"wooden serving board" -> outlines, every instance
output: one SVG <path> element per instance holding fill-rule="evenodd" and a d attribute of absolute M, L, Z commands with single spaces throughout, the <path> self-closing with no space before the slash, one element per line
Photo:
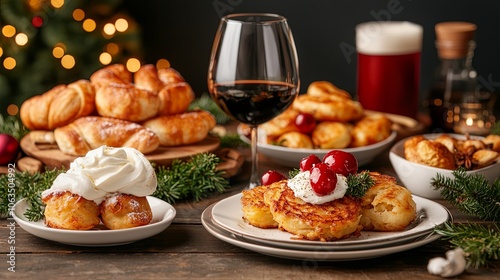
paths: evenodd
<path fill-rule="evenodd" d="M 169 166 L 176 159 L 185 160 L 199 153 L 212 152 L 218 155 L 221 159 L 219 166 L 219 170 L 225 170 L 231 176 L 237 173 L 244 160 L 238 151 L 230 149 L 226 149 L 218 150 L 220 143 L 220 139 L 210 135 L 203 140 L 197 143 L 190 145 L 171 147 L 165 147 L 161 146 L 155 151 L 146 155 L 150 161 L 158 165 Z M 78 157 L 65 154 L 59 149 L 53 138 L 52 132 L 32 131 L 20 140 L 20 146 L 27 155 L 42 162 L 44 166 L 50 169 L 57 168 L 57 169 L 64 168 L 68 169 L 71 162 Z"/>

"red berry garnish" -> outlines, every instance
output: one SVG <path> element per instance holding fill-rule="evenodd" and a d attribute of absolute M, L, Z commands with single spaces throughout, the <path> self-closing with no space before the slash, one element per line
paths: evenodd
<path fill-rule="evenodd" d="M 321 161 L 315 154 L 311 154 L 308 156 L 303 158 L 300 162 L 300 171 L 302 172 L 311 170 L 311 168 L 315 165 L 322 162 Z"/>
<path fill-rule="evenodd" d="M 327 195 L 334 191 L 336 187 L 337 182 L 337 178 L 336 174 L 333 170 L 329 168 L 329 166 L 323 163 L 316 164 L 311 170 L 310 179 L 310 183 L 313 190 L 317 195 L 322 196 Z"/>
<path fill-rule="evenodd" d="M 335 173 L 343 175 L 347 177 L 350 174 L 355 174 L 358 169 L 358 163 L 356 158 L 350 153 L 340 150 L 333 150 L 324 155 L 323 162 L 331 168 Z"/>
<path fill-rule="evenodd" d="M 282 174 L 277 171 L 273 170 L 270 170 L 268 171 L 262 175 L 261 180 L 262 185 L 269 185 L 276 182 L 286 179 L 286 177 Z"/>
<path fill-rule="evenodd" d="M 312 115 L 305 113 L 301 113 L 299 114 L 298 114 L 295 120 L 295 124 L 296 126 L 302 133 L 307 134 L 311 133 L 314 129 L 316 125 L 316 120 Z"/>

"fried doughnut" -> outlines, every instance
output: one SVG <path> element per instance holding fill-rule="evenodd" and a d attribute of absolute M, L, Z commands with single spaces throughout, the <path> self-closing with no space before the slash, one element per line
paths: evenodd
<path fill-rule="evenodd" d="M 279 115 L 273 119 L 260 125 L 259 128 L 263 130 L 265 134 L 269 141 L 268 142 L 272 141 L 284 134 L 293 131 L 297 132 L 299 131 L 295 124 L 295 120 L 299 113 L 299 112 L 295 110 L 291 107 L 289 108 Z"/>
<path fill-rule="evenodd" d="M 172 115 L 161 116 L 148 120 L 143 123 L 143 126 L 150 129 L 158 136 L 161 146 L 174 146 L 185 145 L 195 143 L 205 139 L 211 129 L 215 127 L 216 123 L 215 117 L 207 111 L 201 110 L 194 110 L 185 113 Z"/>
<path fill-rule="evenodd" d="M 377 143 L 387 138 L 391 135 L 392 131 L 392 122 L 383 114 L 372 114 L 364 117 L 355 124 L 351 132 L 352 140 L 350 147 L 358 147 L 365 146 Z"/>
<path fill-rule="evenodd" d="M 295 196 L 293 190 L 287 186 L 287 181 L 285 180 L 273 184 L 277 184 L 263 195 L 265 202 L 269 207 L 275 221 L 279 224 L 279 228 L 295 235 L 296 238 L 310 240 L 331 241 L 345 238 L 349 236 L 358 234 L 361 228 L 359 224 L 361 217 L 361 205 L 360 201 L 349 196 L 322 204 L 310 204 Z"/>
<path fill-rule="evenodd" d="M 447 134 L 442 134 L 440 135 L 433 140 L 444 145 L 450 152 L 454 153 L 457 148 L 458 150 L 458 143 L 457 139 L 454 138 Z"/>
<path fill-rule="evenodd" d="M 321 149 L 338 149 L 345 148 L 349 146 L 351 142 L 351 135 L 352 125 L 349 123 L 337 122 L 329 121 L 325 121 L 317 124 L 312 133 L 311 137 L 315 147 Z"/>
<path fill-rule="evenodd" d="M 294 109 L 302 113 L 307 113 L 313 116 L 317 121 L 333 121 L 346 122 L 356 120 L 363 116 L 363 108 L 359 102 L 350 99 L 340 98 L 324 95 L 315 96 L 307 94 L 302 94 L 296 98 L 292 105 Z"/>
<path fill-rule="evenodd" d="M 361 202 L 363 210 L 360 223 L 363 227 L 363 230 L 384 231 L 400 231 L 405 229 L 416 217 L 416 205 L 412 198 L 411 192 L 402 186 L 397 185 L 395 178 L 390 176 L 374 172 L 370 172 L 370 176 L 374 179 L 375 183 L 364 195 Z"/>
<path fill-rule="evenodd" d="M 278 223 L 274 220 L 269 207 L 265 204 L 264 199 L 264 194 L 272 188 L 280 187 L 277 183 L 265 186 L 259 186 L 249 190 L 243 190 L 242 195 L 241 201 L 243 214 L 243 219 L 253 226 L 266 229 L 269 228 L 278 228 Z"/>
<path fill-rule="evenodd" d="M 301 148 L 310 149 L 314 148 L 313 142 L 309 136 L 309 135 L 298 132 L 292 131 L 283 134 L 276 140 L 276 144 L 280 146 L 282 146 L 290 148 Z"/>
<path fill-rule="evenodd" d="M 406 159 L 413 162 L 420 162 L 419 157 L 417 153 L 416 146 L 420 141 L 426 140 L 425 136 L 420 135 L 409 138 L 405 141 L 403 147 L 404 145 L 404 153 L 405 159 Z"/>
<path fill-rule="evenodd" d="M 483 142 L 488 145 L 491 145 L 491 149 L 495 151 L 500 152 L 500 135 L 498 135 L 490 134 L 483 139 Z"/>
<path fill-rule="evenodd" d="M 60 229 L 77 230 L 87 230 L 99 225 L 100 221 L 99 216 L 99 206 L 94 201 L 88 200 L 79 195 L 66 191 L 61 191 L 57 192 L 52 192 L 42 197 L 42 201 L 45 205 L 44 215 L 45 219 L 45 223 L 48 227 Z"/>
<path fill-rule="evenodd" d="M 418 162 L 427 165 L 434 167 L 452 170 L 455 169 L 455 161 L 454 154 L 449 151 L 446 146 L 438 142 L 435 142 L 431 140 L 424 140 L 419 142 L 416 146 L 416 153 L 418 156 Z"/>
<path fill-rule="evenodd" d="M 152 219 L 152 212 L 146 197 L 141 197 L 125 194 L 116 194 L 116 195 L 109 197 L 102 202 L 99 207 L 102 223 L 109 229 L 120 229 L 131 228 L 146 225 L 150 223 Z"/>

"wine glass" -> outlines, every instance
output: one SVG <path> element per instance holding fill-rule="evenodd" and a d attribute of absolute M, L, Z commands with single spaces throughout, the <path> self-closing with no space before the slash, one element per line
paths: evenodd
<path fill-rule="evenodd" d="M 251 128 L 251 160 L 252 164 L 250 182 L 247 188 L 250 189 L 260 184 L 258 172 L 257 155 L 258 125 L 268 121 L 279 115 L 291 105 L 299 91 L 299 80 L 298 59 L 292 34 L 286 18 L 280 15 L 265 13 L 243 13 L 239 14 L 231 14 L 221 18 L 214 40 L 211 55 L 208 74 L 208 87 L 212 98 L 224 112 L 234 119 L 246 124 Z"/>

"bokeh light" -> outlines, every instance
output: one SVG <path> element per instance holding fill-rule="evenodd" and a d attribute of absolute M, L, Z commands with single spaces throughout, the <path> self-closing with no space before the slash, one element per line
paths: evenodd
<path fill-rule="evenodd" d="M 55 58 L 60 58 L 64 56 L 65 52 L 65 51 L 62 47 L 58 46 L 56 46 L 55 48 L 54 46 L 52 53 Z"/>
<path fill-rule="evenodd" d="M 64 4 L 64 0 L 51 0 L 50 2 L 53 7 L 56 8 L 61 8 Z"/>
<path fill-rule="evenodd" d="M 156 68 L 159 69 L 169 68 L 170 66 L 170 62 L 166 59 L 159 59 L 156 64 Z"/>
<path fill-rule="evenodd" d="M 136 72 L 140 69 L 141 65 L 140 61 L 136 58 L 131 58 L 127 60 L 126 65 L 128 71 L 132 72 Z"/>
<path fill-rule="evenodd" d="M 13 116 L 17 115 L 19 112 L 19 108 L 18 106 L 14 104 L 10 104 L 7 108 L 7 114 Z"/>
<path fill-rule="evenodd" d="M 24 33 L 18 33 L 15 38 L 16 45 L 17 43 L 19 46 L 23 46 L 27 44 L 28 42 L 28 36 Z"/>
<path fill-rule="evenodd" d="M 15 59 L 11 57 L 6 57 L 3 62 L 4 69 L 11 70 L 15 68 L 17 63 Z"/>
<path fill-rule="evenodd" d="M 74 20 L 78 21 L 82 21 L 85 17 L 85 12 L 81 9 L 75 9 L 72 14 Z"/>
<path fill-rule="evenodd" d="M 83 23 L 83 29 L 88 32 L 91 32 L 95 30 L 96 28 L 96 22 L 94 20 L 90 19 L 86 19 Z"/>
<path fill-rule="evenodd" d="M 119 46 L 115 43 L 108 43 L 106 46 L 106 52 L 107 52 L 112 55 L 114 55 L 118 54 L 119 50 Z"/>
<path fill-rule="evenodd" d="M 109 23 L 105 24 L 103 28 L 103 32 L 107 35 L 112 36 L 116 31 L 115 26 L 113 24 Z"/>
<path fill-rule="evenodd" d="M 1 58 L 3 54 L 3 50 L 0 46 L 0 56 Z"/>
<path fill-rule="evenodd" d="M 128 28 L 128 21 L 126 19 L 120 18 L 116 20 L 115 25 L 117 31 L 120 32 L 125 32 Z"/>
<path fill-rule="evenodd" d="M 10 25 L 5 25 L 2 29 L 2 33 L 5 37 L 9 38 L 14 36 L 16 33 L 16 28 L 14 26 Z"/>
<path fill-rule="evenodd" d="M 61 65 L 66 69 L 70 69 L 74 67 L 75 65 L 75 60 L 73 56 L 69 55 L 64 55 L 61 59 Z"/>
<path fill-rule="evenodd" d="M 104 52 L 102 53 L 101 53 L 99 57 L 99 62 L 100 60 L 101 64 L 106 65 L 110 64 L 112 60 L 112 58 L 111 54 L 107 53 L 108 52 Z"/>

